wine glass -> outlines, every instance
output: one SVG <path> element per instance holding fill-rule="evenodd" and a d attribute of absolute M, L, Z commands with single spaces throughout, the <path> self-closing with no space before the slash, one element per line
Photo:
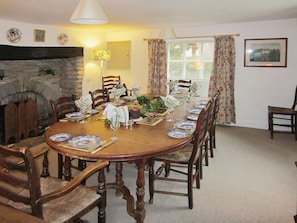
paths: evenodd
<path fill-rule="evenodd" d="M 83 116 L 83 118 L 80 122 L 80 123 L 85 124 L 86 122 L 86 117 L 88 109 L 88 107 L 83 106 L 80 108 L 80 112 Z"/>
<path fill-rule="evenodd" d="M 111 139 L 115 141 L 119 139 L 117 136 L 116 132 L 117 130 L 120 126 L 120 124 L 119 119 L 115 118 L 113 118 L 111 119 L 110 128 L 114 131 L 114 135 Z"/>
<path fill-rule="evenodd" d="M 174 107 L 170 107 L 172 108 L 168 108 L 167 111 L 168 112 L 166 121 L 168 122 L 172 122 L 175 120 L 172 118 L 172 114 L 174 110 Z"/>
<path fill-rule="evenodd" d="M 139 90 L 135 88 L 133 89 L 132 90 L 134 95 L 137 97 L 139 96 Z"/>

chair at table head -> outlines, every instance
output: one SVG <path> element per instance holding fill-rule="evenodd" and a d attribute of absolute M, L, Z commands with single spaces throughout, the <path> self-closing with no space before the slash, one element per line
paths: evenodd
<path fill-rule="evenodd" d="M 63 96 L 55 100 L 55 101 L 51 99 L 50 101 L 51 109 L 52 107 L 53 122 L 56 122 L 60 120 L 61 119 L 65 118 L 65 114 L 77 111 L 79 110 L 75 104 L 76 97 L 73 95 L 71 96 Z"/>
<path fill-rule="evenodd" d="M 102 104 L 110 101 L 109 94 L 108 90 L 106 88 L 104 89 L 97 89 L 93 91 L 89 91 L 90 96 L 91 94 L 92 102 L 92 108 L 94 109 Z"/>
<path fill-rule="evenodd" d="M 113 88 L 121 85 L 126 88 L 126 92 L 125 95 L 121 95 L 123 96 L 127 96 L 128 95 L 128 91 L 126 85 L 126 84 L 121 82 L 121 78 L 120 75 L 111 75 L 107 76 L 102 76 L 102 89 L 107 89 L 109 94 L 112 93 L 109 91 Z"/>
<path fill-rule="evenodd" d="M 191 80 L 177 80 L 175 81 L 176 83 L 175 90 L 184 90 L 190 92 L 191 88 L 190 90 L 191 84 Z M 169 94 L 170 92 L 171 94 L 173 89 L 168 89 L 170 90 Z M 172 81 L 174 80 L 170 80 L 170 82 Z"/>
<path fill-rule="evenodd" d="M 43 172 L 47 173 L 40 177 L 36 162 L 30 150 L 24 147 L 17 149 L 13 149 L 0 145 L 0 197 L 6 199 L 0 199 L 0 202 L 29 214 L 42 218 L 47 222 L 72 222 L 78 219 L 93 208 L 97 206 L 101 212 L 106 213 L 102 204 L 101 196 L 94 190 L 81 185 L 81 181 L 106 166 L 109 163 L 105 161 L 99 161 L 81 173 L 70 182 L 65 181 L 54 177 L 50 177 L 47 171 L 48 165 L 47 155 L 48 147 L 46 147 L 41 155 L 44 155 L 43 166 Z M 101 215 L 100 220 L 105 218 Z"/>

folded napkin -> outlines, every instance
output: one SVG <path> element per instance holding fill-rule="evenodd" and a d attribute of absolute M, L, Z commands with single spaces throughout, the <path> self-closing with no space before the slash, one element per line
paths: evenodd
<path fill-rule="evenodd" d="M 108 103 L 108 104 L 104 110 L 103 113 L 104 117 L 105 115 L 107 119 L 112 120 L 118 120 L 120 122 L 126 123 L 126 125 L 127 125 L 129 118 L 129 113 L 128 106 L 121 106 L 117 107 L 113 105 L 110 103 Z"/>
<path fill-rule="evenodd" d="M 171 95 L 167 95 L 166 97 L 161 96 L 161 98 L 164 102 L 165 106 L 167 107 L 169 111 L 173 111 L 173 110 L 176 106 L 180 104 L 180 101 L 175 98 L 175 97 Z"/>
<path fill-rule="evenodd" d="M 122 87 L 116 88 L 118 87 L 115 87 L 110 90 L 111 94 L 114 94 L 112 95 L 116 98 L 118 98 L 122 95 L 125 94 L 126 90 L 126 88 L 121 86 Z"/>
<path fill-rule="evenodd" d="M 83 96 L 80 98 L 76 100 L 75 101 L 75 105 L 79 108 L 86 111 L 88 108 L 92 103 L 92 99 L 90 94 Z"/>

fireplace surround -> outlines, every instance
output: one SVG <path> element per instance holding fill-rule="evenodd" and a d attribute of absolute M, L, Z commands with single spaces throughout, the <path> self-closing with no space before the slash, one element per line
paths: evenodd
<path fill-rule="evenodd" d="M 0 82 L 0 128 L 1 140 L 3 137 L 3 130 L 4 126 L 3 111 L 5 106 L 11 101 L 17 103 L 23 100 L 33 99 L 37 101 L 38 123 L 39 133 L 42 133 L 46 127 L 50 125 L 52 120 L 52 112 L 49 102 L 50 98 L 54 100 L 61 96 L 72 95 L 80 96 L 82 92 L 82 81 L 84 69 L 83 47 L 19 47 L 0 45 L 0 71 L 5 75 Z"/>

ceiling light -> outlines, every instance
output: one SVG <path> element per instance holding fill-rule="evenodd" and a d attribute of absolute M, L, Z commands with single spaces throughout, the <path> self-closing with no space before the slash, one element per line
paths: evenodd
<path fill-rule="evenodd" d="M 101 6 L 99 0 L 80 0 L 71 17 L 70 20 L 71 23 L 84 24 L 103 24 L 108 23 L 108 20 L 106 16 L 104 11 Z"/>
<path fill-rule="evenodd" d="M 172 39 L 177 37 L 173 28 L 172 27 L 168 27 L 166 28 L 162 28 L 159 34 L 159 38 L 164 39 Z"/>

